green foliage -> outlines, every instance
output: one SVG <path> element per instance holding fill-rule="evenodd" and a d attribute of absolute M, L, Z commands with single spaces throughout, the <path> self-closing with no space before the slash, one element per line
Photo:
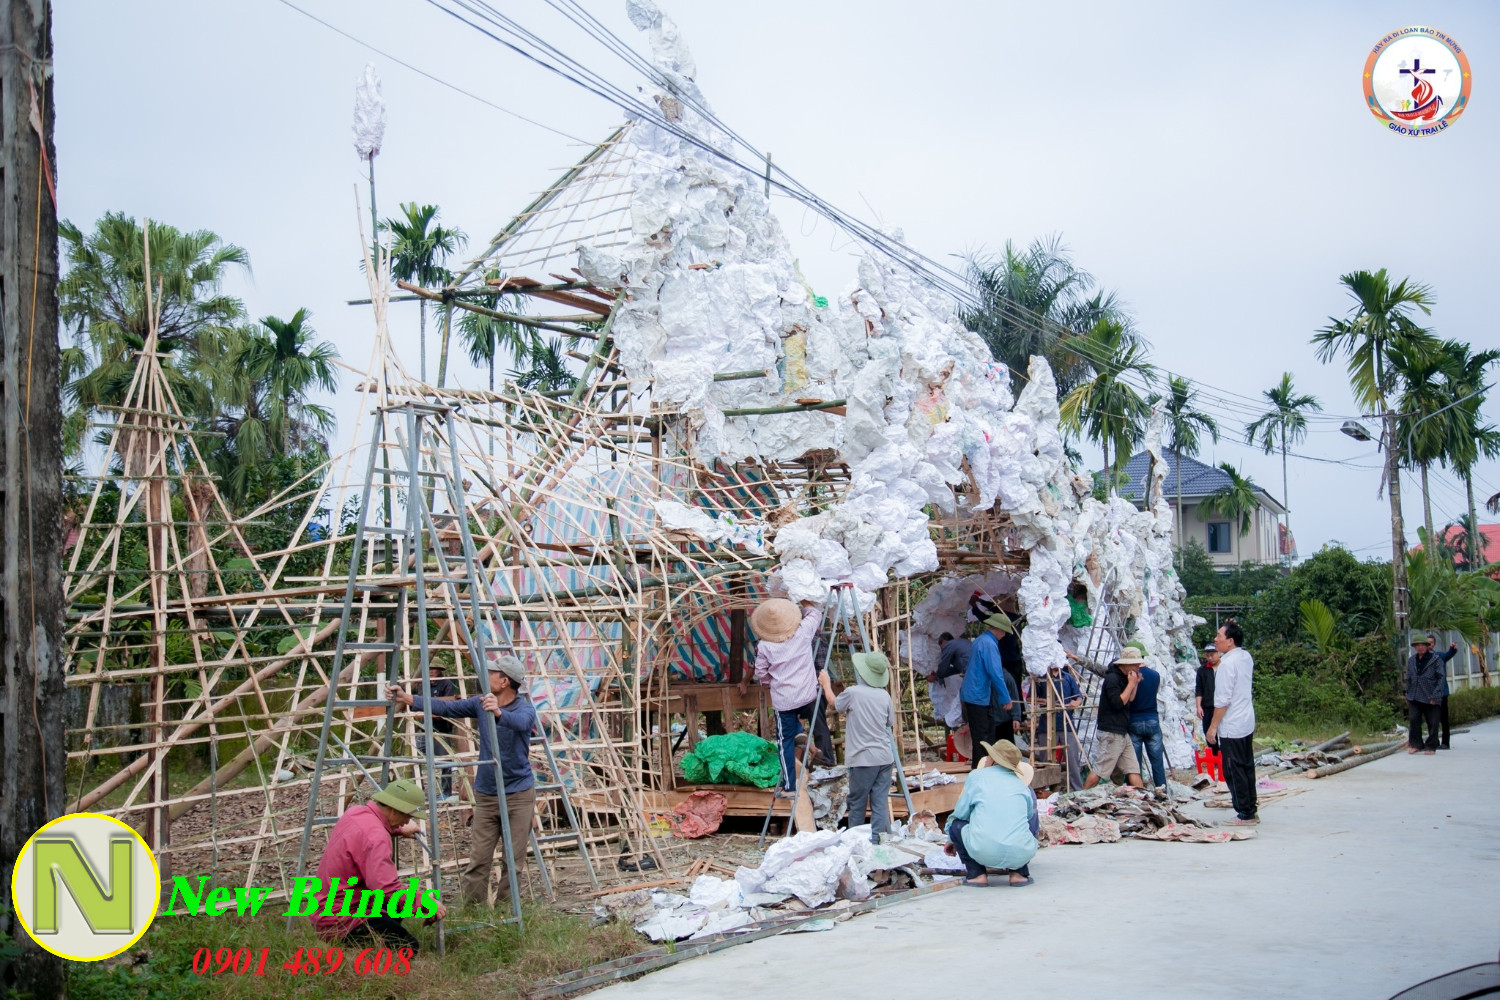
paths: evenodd
<path fill-rule="evenodd" d="M 1449 703 L 1450 725 L 1461 726 L 1500 715 L 1500 687 L 1470 688 L 1450 694 Z"/>
<path fill-rule="evenodd" d="M 1399 720 L 1402 703 L 1397 686 L 1397 674 L 1391 667 L 1391 649 L 1386 639 L 1376 636 L 1353 640 L 1347 649 L 1326 657 L 1300 642 L 1273 641 L 1260 645 L 1248 645 L 1255 662 L 1253 686 L 1258 719 L 1285 725 L 1315 727 L 1331 724 L 1363 732 L 1383 730 Z"/>
<path fill-rule="evenodd" d="M 1384 628 L 1390 601 L 1391 582 L 1389 565 L 1376 562 L 1360 562 L 1341 546 L 1327 546 L 1258 594 L 1242 621 L 1250 644 L 1276 639 L 1295 642 L 1302 632 L 1302 602 L 1312 600 L 1321 601 L 1333 612 L 1341 630 L 1350 636 L 1363 636 Z"/>
<path fill-rule="evenodd" d="M 285 917 L 158 918 L 135 949 L 110 962 L 72 965 L 69 996 L 74 1000 L 193 1000 L 210 997 L 237 1000 L 387 1000 L 391 998 L 441 997 L 451 1000 L 503 1000 L 525 996 L 543 979 L 641 951 L 647 943 L 627 925 L 615 921 L 594 927 L 587 918 L 544 906 L 526 906 L 524 935 L 511 925 L 497 925 L 497 912 L 487 908 L 451 908 L 446 922 L 446 956 L 437 957 L 433 928 L 411 919 L 405 923 L 423 945 L 406 976 L 357 975 L 352 968 L 357 952 L 346 953 L 341 969 L 333 974 L 293 975 L 280 967 L 300 948 L 331 947 L 313 933 L 305 919 L 287 931 Z M 265 975 L 195 975 L 191 970 L 194 951 L 203 948 L 249 948 L 258 960 L 260 948 L 270 949 Z"/>
<path fill-rule="evenodd" d="M 1413 628 L 1456 631 L 1470 643 L 1486 642 L 1488 630 L 1487 620 L 1500 606 L 1500 585 L 1482 573 L 1458 573 L 1450 557 L 1425 545 L 1407 553 L 1407 569 L 1410 623 Z M 1423 541 L 1427 541 L 1425 530 L 1418 529 Z"/>
<path fill-rule="evenodd" d="M 1302 627 L 1320 656 L 1329 657 L 1346 653 L 1352 646 L 1352 639 L 1339 626 L 1337 617 L 1325 603 L 1316 599 L 1301 601 Z"/>
<path fill-rule="evenodd" d="M 1032 241 L 1024 250 L 1007 241 L 997 257 L 972 256 L 967 263 L 969 283 L 980 305 L 962 314 L 962 322 L 984 340 L 994 358 L 1010 368 L 1013 392 L 1019 392 L 1025 383 L 1031 356 L 1044 356 L 1052 367 L 1061 399 L 1090 372 L 1086 363 L 1066 346 L 1069 339 L 1086 333 L 1101 319 L 1117 320 L 1129 328 L 1129 320 L 1114 292 L 1095 292 L 1094 276 L 1078 267 L 1058 235 Z"/>
<path fill-rule="evenodd" d="M 1069 338 L 1066 348 L 1091 375 L 1082 379 L 1060 402 L 1060 418 L 1063 426 L 1074 432 L 1083 432 L 1103 449 L 1106 468 L 1123 468 L 1135 443 L 1140 440 L 1150 408 L 1148 402 L 1127 378 L 1131 376 L 1149 386 L 1156 380 L 1156 367 L 1146 359 L 1145 347 L 1130 331 L 1125 323 L 1117 319 L 1100 319 L 1084 336 Z"/>
<path fill-rule="evenodd" d="M 1236 468 L 1229 462 L 1220 463 L 1220 468 L 1230 479 L 1229 483 L 1205 499 L 1200 507 L 1203 513 L 1220 515 L 1239 523 L 1239 534 L 1242 538 L 1250 530 L 1254 513 L 1261 505 L 1254 482 L 1247 477 L 1241 476 Z"/>
<path fill-rule="evenodd" d="M 1247 561 L 1227 570 L 1220 571 L 1198 539 L 1190 539 L 1181 550 L 1179 576 L 1190 597 L 1220 597 L 1219 603 L 1250 603 L 1250 595 L 1258 594 L 1273 586 L 1286 576 L 1283 568 L 1275 564 L 1260 564 Z"/>

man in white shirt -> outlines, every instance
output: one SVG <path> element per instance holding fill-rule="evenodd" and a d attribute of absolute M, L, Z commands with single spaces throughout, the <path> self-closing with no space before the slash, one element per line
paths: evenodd
<path fill-rule="evenodd" d="M 1252 743 L 1255 721 L 1252 690 L 1253 659 L 1242 647 L 1243 633 L 1238 623 L 1231 618 L 1218 631 L 1214 643 L 1221 656 L 1215 679 L 1215 704 L 1213 717 L 1205 731 L 1205 739 L 1211 745 L 1217 742 L 1221 749 L 1224 775 L 1236 814 L 1233 825 L 1258 825 L 1256 779 Z"/>

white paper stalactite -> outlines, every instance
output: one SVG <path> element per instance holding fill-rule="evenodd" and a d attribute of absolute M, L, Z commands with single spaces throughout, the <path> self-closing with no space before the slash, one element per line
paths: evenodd
<path fill-rule="evenodd" d="M 372 64 L 367 64 L 360 79 L 356 83 L 354 115 L 352 129 L 354 146 L 361 159 L 368 160 L 380 153 L 386 122 L 386 111 L 380 91 L 380 83 Z"/>
<path fill-rule="evenodd" d="M 1030 569 L 1019 579 L 985 580 L 988 593 L 1016 592 L 1027 623 L 1021 637 L 1028 669 L 1037 674 L 1064 661 L 1061 635 L 1071 613 L 1065 596 L 1072 580 L 1086 580 L 1096 599 L 1105 574 L 1152 639 L 1155 660 L 1165 665 L 1184 622 L 1171 565 L 1169 519 L 1117 499 L 1102 505 L 1065 465 L 1054 376 L 1043 358 L 1031 359 L 1026 390 L 1013 400 L 1007 370 L 960 321 L 953 299 L 899 263 L 876 253 L 862 258 L 851 286 L 823 300 L 806 282 L 764 194 L 762 178 L 703 149 L 728 147 L 728 138 L 699 112 L 708 107 L 696 83 L 694 62 L 674 23 L 649 0 L 628 0 L 627 14 L 647 34 L 664 89 L 655 98 L 667 118 L 696 142 L 642 119 L 631 124 L 631 239 L 621 247 L 579 248 L 579 269 L 587 281 L 626 292 L 612 327 L 621 365 L 638 390 L 650 386 L 655 402 L 678 406 L 690 426 L 680 443 L 703 463 L 795 460 L 814 450 L 835 451 L 850 469 L 850 485 L 838 501 L 765 537 L 778 562 L 770 587 L 795 600 L 824 600 L 835 583 L 850 582 L 863 609 L 889 579 L 933 572 L 939 564 L 925 507 L 953 512 L 955 487 L 971 474 L 979 511 L 996 507 L 1011 514 L 1019 543 L 1030 550 Z M 665 524 L 689 528 L 714 541 L 737 541 L 764 528 L 673 508 L 660 510 Z M 935 657 L 936 621 L 954 610 L 961 618 L 970 588 L 945 592 L 957 605 L 919 609 L 911 636 L 913 656 Z M 843 400 L 843 415 L 815 410 L 732 416 L 725 411 L 795 405 L 806 400 Z M 715 382 L 714 374 L 762 370 L 767 377 Z M 1175 672 L 1172 697 L 1183 696 Z"/>

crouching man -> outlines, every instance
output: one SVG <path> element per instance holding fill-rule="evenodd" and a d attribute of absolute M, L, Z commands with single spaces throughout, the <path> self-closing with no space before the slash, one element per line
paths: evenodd
<path fill-rule="evenodd" d="M 423 892 L 415 879 L 399 879 L 393 860 L 393 839 L 399 836 L 411 837 L 418 828 L 412 816 L 427 806 L 421 786 L 410 778 L 392 781 L 367 803 L 348 809 L 334 826 L 315 874 L 322 891 L 317 895 L 318 907 L 309 917 L 322 937 L 340 940 L 345 947 L 372 945 L 419 950 L 418 940 L 403 926 L 402 919 L 389 914 L 405 909 L 433 920 L 446 916 L 446 905 Z"/>

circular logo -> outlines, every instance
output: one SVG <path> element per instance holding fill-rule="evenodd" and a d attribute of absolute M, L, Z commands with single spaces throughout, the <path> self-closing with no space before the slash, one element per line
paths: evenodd
<path fill-rule="evenodd" d="M 1452 37 L 1430 26 L 1409 26 L 1390 33 L 1376 44 L 1367 58 L 1363 76 L 1364 95 L 1370 111 L 1392 131 L 1402 135 L 1421 136 L 1437 134 L 1453 123 L 1467 107 L 1472 84 L 1469 62 L 1461 47 Z"/>
<path fill-rule="evenodd" d="M 96 961 L 114 956 L 134 945 L 150 926 L 160 901 L 160 876 L 155 857 L 137 832 L 118 819 L 95 813 L 67 814 L 43 826 L 26 842 L 16 861 L 11 882 L 13 908 L 25 930 L 42 949 L 73 961 Z"/>

